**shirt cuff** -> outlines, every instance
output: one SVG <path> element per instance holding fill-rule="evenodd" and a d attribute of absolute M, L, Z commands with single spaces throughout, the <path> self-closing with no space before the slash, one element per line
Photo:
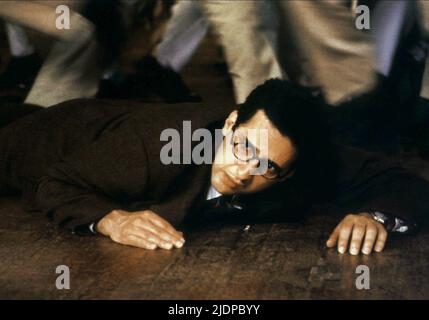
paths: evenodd
<path fill-rule="evenodd" d="M 96 223 L 97 222 L 93 222 L 89 224 L 80 225 L 73 228 L 72 232 L 73 234 L 82 235 L 94 235 L 98 234 L 95 227 Z"/>
<path fill-rule="evenodd" d="M 95 222 L 94 222 L 90 224 L 89 227 L 90 231 L 94 234 L 97 234 L 97 231 L 95 229 Z"/>

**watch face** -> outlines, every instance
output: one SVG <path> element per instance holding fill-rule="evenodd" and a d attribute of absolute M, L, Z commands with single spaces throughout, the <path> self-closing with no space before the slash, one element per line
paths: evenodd
<path fill-rule="evenodd" d="M 380 221 L 379 222 L 384 224 L 386 221 L 388 217 L 384 214 L 380 212 L 376 211 L 374 213 L 373 211 L 373 216 L 376 221 Z"/>
<path fill-rule="evenodd" d="M 392 231 L 394 228 L 396 224 L 394 219 L 392 217 L 381 212 L 376 211 L 372 213 L 373 219 L 380 223 L 385 227 L 387 231 Z"/>

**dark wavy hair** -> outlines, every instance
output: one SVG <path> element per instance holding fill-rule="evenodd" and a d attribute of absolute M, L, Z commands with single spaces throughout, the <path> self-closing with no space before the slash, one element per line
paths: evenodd
<path fill-rule="evenodd" d="M 297 153 L 291 169 L 295 170 L 294 175 L 289 179 L 258 195 L 250 196 L 248 200 L 252 202 L 252 206 L 271 208 L 275 207 L 282 208 L 281 202 L 287 201 L 289 207 L 293 202 L 297 207 L 299 201 L 307 204 L 316 203 L 329 197 L 329 192 L 333 190 L 332 184 L 335 179 L 335 160 L 328 128 L 325 122 L 325 115 L 327 108 L 322 98 L 309 89 L 285 80 L 271 79 L 254 89 L 243 104 L 239 105 L 236 127 L 251 119 L 258 110 L 263 110 L 273 125 L 285 136 L 290 138 L 296 149 Z M 293 194 L 293 199 L 288 199 L 287 194 Z"/>

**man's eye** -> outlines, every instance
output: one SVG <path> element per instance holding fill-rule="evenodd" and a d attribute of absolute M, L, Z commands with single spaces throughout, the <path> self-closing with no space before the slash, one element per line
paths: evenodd
<path fill-rule="evenodd" d="M 278 172 L 277 171 L 276 167 L 270 162 L 268 162 L 267 169 L 267 174 L 270 176 L 276 176 Z"/>

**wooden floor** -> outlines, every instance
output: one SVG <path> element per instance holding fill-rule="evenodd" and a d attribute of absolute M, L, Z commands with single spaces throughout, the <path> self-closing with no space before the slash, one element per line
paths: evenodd
<path fill-rule="evenodd" d="M 429 266 L 429 233 L 424 232 L 415 237 L 390 238 L 383 253 L 366 256 L 341 255 L 325 248 L 325 242 L 330 232 L 339 220 L 340 216 L 316 215 L 301 225 L 287 224 L 272 224 L 252 225 L 246 232 L 243 225 L 229 225 L 221 227 L 210 227 L 186 233 L 186 244 L 182 249 L 148 251 L 119 245 L 103 237 L 78 237 L 58 229 L 43 217 L 36 217 L 21 211 L 18 199 L 0 199 L 0 299 L 7 299 L 164 299 L 383 299 L 429 299 L 429 280 L 427 274 Z M 232 94 L 228 79 L 222 69 L 213 67 L 218 60 L 216 48 L 206 43 L 199 51 L 193 61 L 183 72 L 187 81 L 206 100 L 211 99 L 221 103 L 233 103 Z M 60 265 L 67 265 L 70 269 L 70 290 L 58 290 L 55 285 L 56 277 L 55 268 Z M 370 270 L 370 290 L 358 290 L 355 285 L 357 265 L 367 265 Z M 415 160 L 410 165 L 412 169 L 429 178 L 427 165 L 421 161 Z"/>
<path fill-rule="evenodd" d="M 79 237 L 60 230 L 43 219 L 33 217 L 17 209 L 17 202 L 13 200 L 1 200 L 0 245 L 0 299 L 32 298 L 55 299 L 261 299 L 429 299 L 429 281 L 427 275 L 429 263 L 429 236 L 427 232 L 416 237 L 391 238 L 384 253 L 368 256 L 339 255 L 335 250 L 328 250 L 323 246 L 329 233 L 339 217 L 315 216 L 302 225 L 274 224 L 254 225 L 244 232 L 244 226 L 226 226 L 219 228 L 203 229 L 186 234 L 187 242 L 183 248 L 170 251 L 163 250 L 149 251 L 123 246 L 102 237 Z M 55 285 L 56 277 L 55 269 L 59 265 L 67 265 L 70 269 L 70 290 L 58 290 Z M 356 290 L 357 265 L 367 265 L 370 270 L 370 290 Z"/>

